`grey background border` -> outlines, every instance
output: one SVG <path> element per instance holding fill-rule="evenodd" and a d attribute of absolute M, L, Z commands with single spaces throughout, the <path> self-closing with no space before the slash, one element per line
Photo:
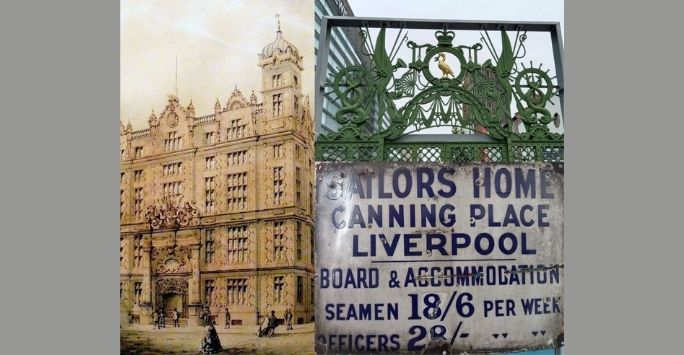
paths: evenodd
<path fill-rule="evenodd" d="M 0 325 L 0 354 L 119 354 L 118 297 L 118 203 L 119 39 L 119 1 L 62 1 L 3 1 L 0 7 L 0 71 L 2 111 L 0 149 L 2 156 L 2 213 L 0 252 Z"/>
<path fill-rule="evenodd" d="M 683 56 L 678 38 L 681 11 L 668 1 L 566 1 L 565 72 L 567 116 L 571 117 L 566 126 L 566 170 L 565 290 L 566 354 L 681 354 L 682 285 L 681 267 L 682 234 L 679 228 L 682 196 L 679 148 L 682 120 L 674 114 L 681 102 L 682 70 L 665 70 Z"/>
<path fill-rule="evenodd" d="M 2 175 L 0 265 L 2 288 L 0 292 L 0 354 L 118 354 L 118 262 L 117 258 L 118 210 L 119 3 L 115 1 L 13 1 L 0 3 L 0 79 Z M 679 229 L 682 196 L 680 162 L 681 102 L 682 82 L 679 17 L 682 12 L 669 1 L 627 2 L 583 2 L 566 0 L 565 66 L 567 115 L 573 117 L 566 126 L 566 354 L 672 354 L 680 352 L 682 308 L 681 267 L 682 233 Z"/>

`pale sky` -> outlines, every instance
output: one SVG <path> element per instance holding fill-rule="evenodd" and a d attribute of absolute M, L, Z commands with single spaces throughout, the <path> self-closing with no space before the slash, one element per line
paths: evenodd
<path fill-rule="evenodd" d="M 473 20 L 560 22 L 564 33 L 564 0 L 558 0 L 433 0 L 408 1 L 384 0 L 347 0 L 356 16 L 363 17 L 384 17 L 432 19 Z"/>
<path fill-rule="evenodd" d="M 176 80 L 176 54 L 178 58 L 178 91 L 181 105 L 188 106 L 191 97 L 198 116 L 212 113 L 216 97 L 224 105 L 236 84 L 247 98 L 253 89 L 258 93 L 261 88 L 261 73 L 258 65 L 258 55 L 263 47 L 275 39 L 277 26 L 276 14 L 280 14 L 280 20 L 284 38 L 296 46 L 303 57 L 304 67 L 302 85 L 303 92 L 313 99 L 314 63 L 313 0 L 222 0 L 164 1 L 156 0 L 134 1 L 122 0 L 121 5 L 121 119 L 125 124 L 130 120 L 135 130 L 149 127 L 147 121 L 153 108 L 157 114 L 166 106 L 167 94 L 175 94 Z"/>

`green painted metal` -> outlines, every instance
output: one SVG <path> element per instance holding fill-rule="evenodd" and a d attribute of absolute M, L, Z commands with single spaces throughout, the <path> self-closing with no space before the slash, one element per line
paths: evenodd
<path fill-rule="evenodd" d="M 386 44 L 386 27 L 381 27 L 374 42 L 369 39 L 370 66 L 356 65 L 340 68 L 325 84 L 332 90 L 328 94 L 342 105 L 333 118 L 341 125 L 336 132 L 319 135 L 316 142 L 316 159 L 320 161 L 384 161 L 395 162 L 408 161 L 441 162 L 514 162 L 533 161 L 562 162 L 564 154 L 564 139 L 562 134 L 551 132 L 548 125 L 555 121 L 558 125 L 558 114 L 552 115 L 548 108 L 551 99 L 558 94 L 552 78 L 540 67 L 518 65 L 527 35 L 517 33 L 513 45 L 506 31 L 500 31 L 501 41 L 500 48 L 496 49 L 486 30 L 481 41 L 470 46 L 453 44 L 455 33 L 445 29 L 434 32 L 436 43 L 417 44 L 399 33 L 388 54 Z M 405 142 L 400 138 L 410 133 L 437 126 L 450 126 L 455 135 L 475 132 L 491 137 L 485 142 L 461 141 L 446 142 L 438 141 Z M 395 58 L 404 41 L 412 54 L 412 58 Z M 493 59 L 479 63 L 478 56 L 485 45 Z M 430 65 L 431 61 L 438 61 L 442 77 L 436 76 Z M 514 122 L 524 126 L 524 132 L 513 131 Z M 371 127 L 371 122 L 386 121 L 385 127 Z M 369 40 L 368 29 L 360 31 Z M 450 66 L 459 71 L 456 76 Z M 517 112 L 510 112 L 513 105 Z"/>

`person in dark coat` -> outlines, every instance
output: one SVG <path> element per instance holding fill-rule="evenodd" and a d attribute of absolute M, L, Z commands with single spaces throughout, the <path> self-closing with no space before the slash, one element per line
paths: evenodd
<path fill-rule="evenodd" d="M 207 327 L 207 331 L 205 334 L 204 338 L 202 339 L 200 351 L 204 354 L 214 354 L 218 353 L 223 350 L 220 341 L 220 339 L 216 330 L 212 324 Z"/>
<path fill-rule="evenodd" d="M 165 328 L 165 315 L 162 309 L 159 309 L 158 314 L 159 312 L 159 327 L 161 327 Z"/>

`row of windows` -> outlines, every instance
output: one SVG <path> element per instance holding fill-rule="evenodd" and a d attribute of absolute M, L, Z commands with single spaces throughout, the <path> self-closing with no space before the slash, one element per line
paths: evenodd
<path fill-rule="evenodd" d="M 227 300 L 228 304 L 245 304 L 247 291 L 247 279 L 229 279 L 227 287 Z"/>
<path fill-rule="evenodd" d="M 227 128 L 227 139 L 231 140 L 232 139 L 238 139 L 243 138 L 246 136 L 247 126 L 246 124 L 241 124 L 240 120 L 239 119 L 237 120 L 231 120 L 231 122 L 229 128 Z"/>
<path fill-rule="evenodd" d="M 282 76 L 281 74 L 277 74 L 272 76 L 272 87 L 275 88 L 282 86 L 283 83 Z"/>
<path fill-rule="evenodd" d="M 284 85 L 282 74 L 277 74 L 272 76 L 272 88 L 278 88 Z M 294 75 L 293 77 L 293 81 L 295 88 L 298 84 L 298 79 L 296 75 Z"/>
<path fill-rule="evenodd" d="M 183 144 L 183 138 L 175 132 L 168 132 L 168 136 L 164 141 L 164 151 L 167 152 L 181 149 Z M 240 124 L 240 120 L 233 120 L 230 127 L 227 130 L 227 138 L 232 139 L 245 138 L 246 124 Z M 209 145 L 214 144 L 219 142 L 219 135 L 215 132 L 205 132 L 205 143 Z M 144 148 L 143 146 L 134 147 L 134 158 L 140 158 L 143 156 Z M 125 150 L 122 148 L 120 157 L 122 161 L 125 157 Z"/>
<path fill-rule="evenodd" d="M 136 188 L 134 192 L 134 216 L 138 219 L 142 218 L 142 216 L 143 210 L 142 212 L 143 204 L 143 188 Z"/>
<path fill-rule="evenodd" d="M 247 292 L 247 279 L 241 278 L 239 279 L 229 279 L 227 285 L 227 303 L 230 305 L 238 305 L 245 304 Z M 275 276 L 273 279 L 273 301 L 276 303 L 280 303 L 284 301 L 284 287 L 285 285 L 284 276 Z M 301 276 L 297 276 L 296 283 L 296 301 L 299 305 L 303 303 L 304 289 L 304 278 Z M 215 280 L 205 280 L 205 300 L 210 306 L 215 290 Z M 310 291 L 311 289 L 310 300 L 312 305 L 314 302 L 314 283 L 315 281 L 312 277 L 310 280 L 311 284 Z"/>
<path fill-rule="evenodd" d="M 182 163 L 178 162 L 179 163 L 175 163 L 163 165 L 162 170 L 163 176 L 169 176 L 178 175 L 182 174 Z"/>
<path fill-rule="evenodd" d="M 205 211 L 208 213 L 213 213 L 215 209 L 215 196 L 214 177 L 205 178 Z"/>
<path fill-rule="evenodd" d="M 165 183 L 161 186 L 163 187 L 162 191 L 164 196 L 174 197 L 178 197 L 181 196 L 182 192 L 182 183 L 181 181 L 178 181 L 174 182 Z"/>
<path fill-rule="evenodd" d="M 240 226 L 236 227 L 228 227 L 227 250 L 227 257 L 229 262 L 245 262 L 247 258 L 247 233 L 246 235 L 247 226 Z M 215 251 L 214 249 L 215 237 L 214 239 L 215 230 L 211 229 L 206 231 L 205 248 L 205 257 L 206 263 L 213 263 Z"/>
<path fill-rule="evenodd" d="M 229 262 L 245 262 L 247 259 L 247 225 L 227 228 L 227 258 Z M 285 248 L 285 229 L 283 221 L 275 221 L 272 226 L 273 228 L 273 257 L 275 261 L 283 260 Z M 213 262 L 215 253 L 214 246 L 215 239 L 214 237 L 215 229 L 210 229 L 206 231 L 205 248 L 205 259 L 207 263 Z M 303 251 L 302 241 L 303 237 L 301 221 L 296 221 L 295 241 L 296 255 L 297 260 L 301 260 Z M 313 231 L 310 231 L 311 255 L 311 260 L 313 263 L 314 253 L 314 240 Z"/>
<path fill-rule="evenodd" d="M 278 145 L 273 145 L 273 157 L 276 158 L 283 158 L 284 156 L 284 145 L 282 144 L 276 144 Z"/>
<path fill-rule="evenodd" d="M 183 143 L 182 137 L 177 135 L 177 132 L 173 131 L 175 132 L 170 132 L 168 133 L 168 137 L 164 142 L 164 147 L 165 151 L 172 151 L 180 149 L 182 146 L 182 141 Z"/>
<path fill-rule="evenodd" d="M 141 158 L 143 154 L 143 147 L 141 146 L 139 146 L 134 148 L 134 158 Z M 126 156 L 125 151 L 123 148 L 121 151 L 120 159 L 123 160 L 124 160 Z"/>
<path fill-rule="evenodd" d="M 247 136 L 247 124 L 243 124 L 240 119 L 235 120 L 231 120 L 229 127 L 226 130 L 226 137 L 228 140 L 239 139 L 243 138 Z M 218 143 L 220 138 L 218 132 L 205 132 L 205 144 L 209 145 Z"/>
<path fill-rule="evenodd" d="M 284 104 L 283 106 L 284 101 L 283 100 L 284 98 L 282 93 L 278 94 L 273 95 L 273 117 L 279 117 L 283 115 L 284 113 Z M 299 100 L 298 96 L 294 95 L 293 100 L 294 109 L 296 112 L 299 108 Z"/>
<path fill-rule="evenodd" d="M 232 166 L 244 164 L 246 160 L 247 151 L 240 151 L 236 152 L 228 153 L 227 158 L 228 156 L 228 166 Z"/>
<path fill-rule="evenodd" d="M 228 210 L 235 211 L 239 210 L 243 210 L 246 208 L 247 198 L 247 172 L 231 174 L 227 175 L 227 204 Z"/>
<path fill-rule="evenodd" d="M 227 258 L 229 262 L 234 262 L 239 263 L 247 261 L 248 256 L 247 239 L 247 225 L 227 227 Z M 279 261 L 284 259 L 285 245 L 286 238 L 284 221 L 273 222 L 273 256 L 274 260 Z M 207 229 L 204 247 L 206 264 L 210 264 L 214 261 L 215 251 L 215 229 Z M 143 246 L 141 234 L 134 237 L 134 267 L 142 267 Z M 302 260 L 302 226 L 300 221 L 296 222 L 295 240 L 296 256 L 297 260 Z M 310 231 L 310 240 L 311 250 L 310 259 L 313 263 L 314 253 L 314 240 L 313 231 Z M 122 258 L 124 245 L 121 238 L 120 251 L 120 262 L 124 262 Z"/>
<path fill-rule="evenodd" d="M 273 243 L 274 247 L 273 252 L 273 257 L 275 261 L 282 260 L 284 257 L 285 233 L 284 228 L 284 222 L 280 221 L 276 222 L 273 222 Z"/>
<path fill-rule="evenodd" d="M 227 176 L 229 180 L 227 190 L 227 207 L 229 211 L 237 211 L 246 209 L 247 199 L 247 194 L 246 173 L 232 174 Z M 205 178 L 205 209 L 206 213 L 212 213 L 216 212 L 216 202 L 215 177 Z M 182 182 L 163 183 L 163 192 L 165 196 L 174 197 L 176 198 L 182 195 Z M 134 198 L 134 215 L 136 219 L 142 218 L 143 210 L 143 188 L 136 188 Z M 283 182 L 281 176 L 274 179 L 274 201 L 275 205 L 280 205 L 283 201 Z M 120 190 L 120 218 L 123 218 L 124 206 L 124 190 Z M 297 206 L 301 203 L 301 195 L 300 180 L 297 180 L 296 195 Z M 309 210 L 313 211 L 313 193 L 310 192 Z M 275 171 L 276 177 L 281 172 Z"/>
<path fill-rule="evenodd" d="M 246 303 L 247 297 L 247 279 L 243 278 L 237 279 L 229 279 L 227 283 L 227 303 L 230 305 L 241 305 Z M 284 290 L 285 283 L 284 276 L 276 276 L 273 280 L 273 301 L 277 303 L 283 302 Z M 301 276 L 296 276 L 296 301 L 299 305 L 303 303 L 304 287 L 304 278 Z M 214 280 L 205 280 L 205 300 L 210 306 L 216 286 Z M 139 305 L 142 301 L 142 290 L 143 292 L 142 282 L 134 282 L 134 303 Z M 314 305 L 315 289 L 315 278 L 310 278 L 310 303 Z M 123 298 L 123 283 L 120 283 L 120 298 Z"/>
<path fill-rule="evenodd" d="M 234 166 L 246 164 L 247 150 L 243 150 L 241 151 L 227 153 L 227 162 L 228 166 Z M 163 176 L 170 176 L 182 174 L 182 165 L 181 161 L 176 163 L 166 164 L 162 165 L 162 170 Z M 284 144 L 273 145 L 273 158 L 285 158 L 285 151 Z M 205 170 L 214 170 L 217 166 L 217 161 L 215 156 L 210 156 L 205 158 Z M 134 170 L 134 181 L 138 182 L 143 180 L 143 170 Z M 295 144 L 295 158 L 300 158 L 300 147 Z M 125 173 L 122 171 L 120 183 L 122 184 Z"/>
<path fill-rule="evenodd" d="M 273 167 L 273 187 L 274 205 L 280 205 L 283 201 L 284 188 L 283 183 L 284 185 L 284 180 L 283 167 Z"/>
<path fill-rule="evenodd" d="M 210 156 L 212 157 L 206 157 L 205 160 L 205 169 L 208 170 L 214 170 L 216 167 L 216 160 L 214 156 Z"/>
<path fill-rule="evenodd" d="M 142 264 L 143 247 L 142 242 L 142 235 L 138 235 L 134 237 L 134 266 L 139 268 Z"/>
<path fill-rule="evenodd" d="M 206 132 L 205 135 L 205 143 L 208 144 L 213 144 L 217 142 L 217 135 L 215 135 L 215 132 Z"/>
<path fill-rule="evenodd" d="M 283 94 L 275 94 L 277 95 L 273 95 L 273 115 L 274 117 L 278 117 L 282 115 L 284 111 L 283 110 Z"/>
<path fill-rule="evenodd" d="M 228 253 L 227 257 L 229 262 L 245 262 L 247 258 L 247 226 L 239 226 L 237 227 L 232 227 L 228 228 Z"/>
<path fill-rule="evenodd" d="M 241 172 L 227 175 L 227 206 L 229 211 L 241 210 L 246 208 L 247 200 L 247 172 Z M 284 167 L 273 167 L 273 200 L 275 205 L 281 205 L 284 201 Z M 215 212 L 216 205 L 215 182 L 215 177 L 206 177 L 205 182 L 205 212 L 210 213 Z M 182 196 L 183 186 L 181 181 L 163 183 L 162 188 L 164 196 L 177 197 Z M 295 204 L 300 207 L 302 201 L 302 173 L 300 168 L 296 166 L 295 175 Z M 142 217 L 143 197 L 143 188 L 136 188 L 134 198 L 134 214 L 137 220 Z M 180 174 L 182 170 L 181 162 L 172 164 L 164 165 L 164 175 L 171 175 Z M 229 161 L 243 161 L 246 151 L 229 153 Z M 309 210 L 313 212 L 313 184 L 309 183 Z M 206 167 L 215 167 L 215 157 L 206 157 Z M 120 203 L 121 213 L 123 219 L 124 190 L 121 190 L 121 199 Z M 279 154 L 283 149 L 282 145 L 275 145 L 273 154 Z M 142 170 L 136 170 L 134 179 L 138 180 L 142 178 Z M 124 172 L 120 176 L 123 181 Z"/>
<path fill-rule="evenodd" d="M 242 151 L 234 152 L 227 154 L 227 162 L 228 166 L 235 166 L 245 164 L 246 160 L 247 150 Z M 212 170 L 216 169 L 217 165 L 216 156 L 205 157 L 205 170 Z"/>

